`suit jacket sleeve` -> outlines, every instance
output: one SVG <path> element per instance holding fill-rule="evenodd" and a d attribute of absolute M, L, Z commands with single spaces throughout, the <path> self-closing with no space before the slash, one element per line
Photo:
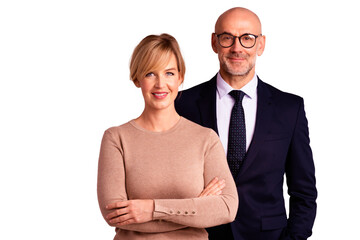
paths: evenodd
<path fill-rule="evenodd" d="M 307 239 L 312 233 L 312 229 L 316 213 L 316 202 L 317 192 L 315 184 L 315 171 L 309 137 L 308 124 L 305 114 L 303 101 L 301 98 L 301 103 L 299 104 L 297 120 L 294 130 L 287 158 L 286 170 L 286 174 L 288 189 L 288 193 L 290 197 L 289 216 L 286 234 L 283 239 L 290 239 L 294 240 Z"/>

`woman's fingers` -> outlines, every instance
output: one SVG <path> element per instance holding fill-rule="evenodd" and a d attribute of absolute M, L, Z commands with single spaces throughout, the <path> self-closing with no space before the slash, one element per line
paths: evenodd
<path fill-rule="evenodd" d="M 118 208 L 122 208 L 128 206 L 128 201 L 120 201 L 112 203 L 111 203 L 107 205 L 106 204 L 106 209 L 109 210 Z"/>
<path fill-rule="evenodd" d="M 110 219 L 126 214 L 129 212 L 129 209 L 126 207 L 118 209 L 117 209 L 113 211 L 106 216 L 106 218 L 110 220 Z"/>
<path fill-rule="evenodd" d="M 218 181 L 219 181 L 217 177 L 213 178 L 201 193 L 199 196 L 199 197 L 206 196 L 207 196 L 208 192 L 212 189 L 211 188 L 215 186 Z"/>
<path fill-rule="evenodd" d="M 222 190 L 225 186 L 225 182 L 226 181 L 223 180 L 219 181 L 209 190 L 207 194 L 208 196 L 211 195 L 219 195 L 218 192 Z"/>
<path fill-rule="evenodd" d="M 111 225 L 124 225 L 134 223 L 140 223 L 150 221 L 152 220 L 152 216 L 154 209 L 154 201 L 150 199 L 146 200 L 141 200 L 131 200 L 112 203 L 106 206 L 107 209 L 114 210 L 109 213 L 106 217 Z"/>
<path fill-rule="evenodd" d="M 216 185 L 219 181 L 218 177 L 215 177 L 215 178 L 211 180 L 209 184 L 207 185 L 205 189 L 210 189 L 214 187 L 215 185 L 216 187 Z"/>
<path fill-rule="evenodd" d="M 124 226 L 124 223 L 132 219 L 132 218 L 130 214 L 125 214 L 120 216 L 119 216 L 115 218 L 113 218 L 110 220 L 108 221 L 112 224 L 115 225 L 119 224 L 123 224 Z"/>
<path fill-rule="evenodd" d="M 225 187 L 225 181 L 223 180 L 219 180 L 216 176 L 205 188 L 201 193 L 199 196 L 200 197 L 208 196 L 213 195 L 219 195 L 221 194 L 221 190 Z"/>

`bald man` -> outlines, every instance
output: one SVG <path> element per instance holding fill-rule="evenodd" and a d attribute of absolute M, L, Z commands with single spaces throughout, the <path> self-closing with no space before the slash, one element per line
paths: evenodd
<path fill-rule="evenodd" d="M 298 96 L 283 92 L 262 81 L 255 73 L 256 57 L 262 55 L 265 47 L 265 37 L 262 33 L 261 22 L 256 14 L 247 9 L 241 8 L 233 8 L 223 13 L 218 19 L 215 26 L 215 31 L 212 35 L 212 49 L 218 55 L 220 70 L 211 80 L 189 89 L 181 92 L 176 101 L 176 108 L 179 114 L 201 125 L 214 129 L 218 134 L 228 157 L 228 162 L 237 186 L 239 198 L 239 206 L 236 220 L 229 224 L 208 229 L 209 239 L 262 240 L 269 240 L 290 239 L 295 240 L 306 239 L 311 235 L 316 212 L 317 189 L 315 183 L 315 172 L 311 149 L 309 143 L 308 123 L 305 115 L 303 99 Z M 290 197 L 289 216 L 287 216 L 283 196 L 283 187 L 284 175 L 286 175 L 288 191 Z"/>

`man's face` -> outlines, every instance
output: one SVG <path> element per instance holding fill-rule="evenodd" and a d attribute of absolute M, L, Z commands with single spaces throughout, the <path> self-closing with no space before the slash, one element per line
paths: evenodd
<path fill-rule="evenodd" d="M 265 44 L 265 37 L 260 35 L 261 33 L 261 26 L 259 22 L 251 16 L 248 17 L 245 15 L 230 14 L 223 18 L 216 27 L 215 32 L 212 36 L 212 45 L 214 52 L 218 54 L 220 65 L 220 72 L 223 78 L 230 76 L 247 76 L 252 72 L 251 77 L 255 72 L 256 57 L 262 55 Z M 219 40 L 216 34 L 229 33 L 234 36 L 240 36 L 247 33 L 259 36 L 256 40 L 256 44 L 251 48 L 246 48 L 241 45 L 238 38 L 235 39 L 235 43 L 231 47 L 225 48 L 219 44 Z"/>

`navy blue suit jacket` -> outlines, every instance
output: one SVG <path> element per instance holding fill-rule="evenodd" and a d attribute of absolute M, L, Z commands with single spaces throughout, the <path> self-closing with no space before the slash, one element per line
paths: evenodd
<path fill-rule="evenodd" d="M 239 198 L 239 207 L 235 221 L 229 224 L 208 229 L 210 239 L 232 239 L 231 235 L 237 240 L 269 240 L 290 239 L 294 240 L 307 239 L 312 233 L 312 229 L 316 213 L 316 202 L 317 192 L 315 184 L 315 172 L 311 149 L 309 145 L 309 137 L 307 120 L 305 115 L 303 98 L 283 92 L 265 83 L 259 79 L 257 89 L 258 97 L 256 121 L 253 138 L 239 173 L 235 179 Z M 177 112 L 184 117 L 206 127 L 213 128 L 217 133 L 216 106 L 216 76 L 211 80 L 179 93 L 178 97 L 175 102 Z M 283 195 L 283 186 L 284 174 L 286 174 L 288 193 L 290 197 L 289 215 L 287 218 Z"/>

